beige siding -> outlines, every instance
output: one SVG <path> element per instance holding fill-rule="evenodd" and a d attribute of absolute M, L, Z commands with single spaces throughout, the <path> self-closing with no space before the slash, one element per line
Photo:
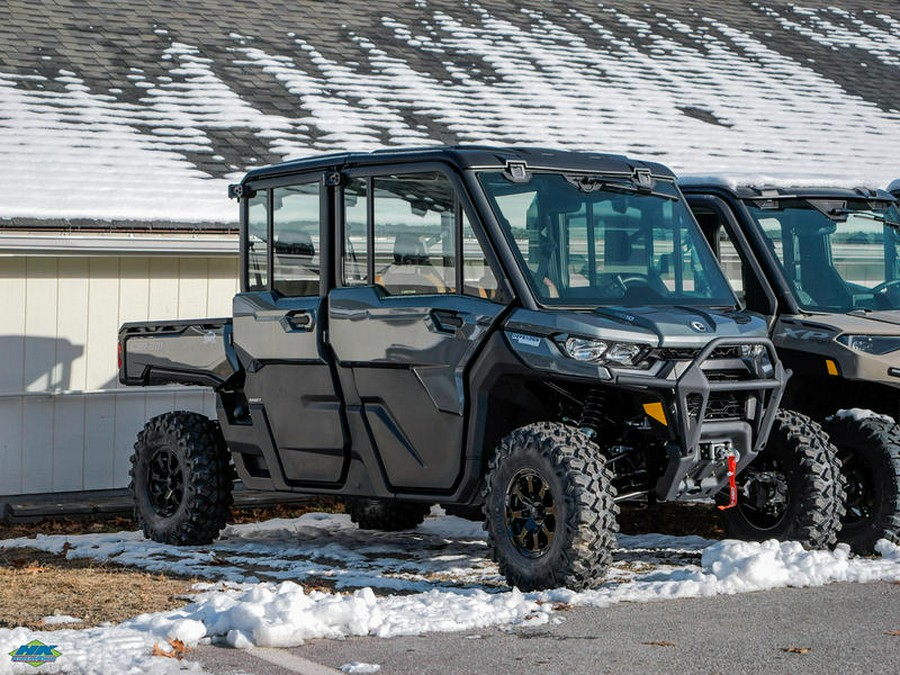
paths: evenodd
<path fill-rule="evenodd" d="M 135 436 L 149 416 L 177 408 L 214 414 L 214 397 L 205 389 L 181 387 L 153 391 L 121 387 L 116 380 L 117 331 L 122 322 L 231 315 L 231 299 L 237 289 L 238 257 L 141 257 L 104 255 L 89 257 L 14 256 L 0 258 L 0 361 L 0 495 L 8 495 L 126 487 L 128 481 L 129 459 Z"/>

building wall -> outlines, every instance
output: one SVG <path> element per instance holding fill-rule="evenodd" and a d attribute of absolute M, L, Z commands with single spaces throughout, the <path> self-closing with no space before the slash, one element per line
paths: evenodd
<path fill-rule="evenodd" d="M 128 483 L 129 460 L 135 436 L 149 417 L 168 410 L 185 409 L 214 414 L 214 397 L 207 389 L 183 387 L 145 389 L 121 387 L 117 380 L 117 330 L 126 321 L 230 316 L 232 298 L 238 287 L 238 256 L 172 256 L 143 257 L 122 255 L 52 256 L 33 255 L 0 256 L 0 496 L 126 487 Z"/>

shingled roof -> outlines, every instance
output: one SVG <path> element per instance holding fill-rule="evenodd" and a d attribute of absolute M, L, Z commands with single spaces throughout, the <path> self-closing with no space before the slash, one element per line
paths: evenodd
<path fill-rule="evenodd" d="M 691 1 L 599 2 L 400 0 L 321 2 L 221 0 L 9 0 L 0 33 L 0 225 L 75 224 L 100 220 L 170 222 L 198 226 L 233 221 L 234 208 L 225 197 L 225 184 L 248 168 L 316 152 L 446 142 L 543 145 L 619 152 L 661 161 L 690 172 L 827 173 L 883 185 L 900 172 L 896 159 L 900 136 L 900 7 L 895 0 L 834 0 L 827 9 L 780 2 L 725 0 L 701 10 Z"/>

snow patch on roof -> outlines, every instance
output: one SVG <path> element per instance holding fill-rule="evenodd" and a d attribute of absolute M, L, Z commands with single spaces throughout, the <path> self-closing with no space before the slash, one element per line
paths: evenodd
<path fill-rule="evenodd" d="M 30 80 L 26 89 L 20 76 L 0 74 L 0 182 L 15 186 L 0 203 L 0 217 L 77 218 L 233 222 L 237 211 L 225 197 L 225 186 L 256 161 L 252 156 L 225 166 L 212 138 L 222 132 L 234 132 L 260 147 L 260 156 L 291 156 L 422 143 L 434 138 L 433 126 L 449 130 L 456 142 L 535 145 L 622 153 L 666 162 L 676 170 L 711 174 L 738 171 L 764 176 L 829 174 L 842 185 L 883 185 L 896 176 L 896 149 L 900 136 L 900 110 L 885 110 L 850 93 L 809 65 L 790 58 L 743 30 L 708 15 L 694 28 L 658 13 L 654 24 L 605 7 L 593 17 L 572 8 L 568 16 L 585 29 L 577 33 L 534 10 L 521 10 L 528 23 L 516 22 L 476 6 L 480 19 L 470 23 L 436 10 L 426 28 L 383 16 L 392 50 L 367 36 L 352 36 L 367 58 L 364 63 L 334 61 L 321 54 L 307 38 L 294 38 L 303 60 L 268 52 L 252 35 L 232 35 L 232 64 L 274 79 L 297 110 L 295 115 L 265 113 L 241 98 L 199 46 L 173 40 L 159 57 L 168 74 L 154 78 L 135 68 L 130 76 L 134 92 L 92 91 L 76 73 L 62 68 L 52 82 Z M 849 13 L 832 9 L 767 10 L 787 29 L 835 49 L 863 50 L 892 68 L 900 63 L 900 21 L 872 12 Z M 441 58 L 442 73 L 414 65 L 437 55 Z M 222 169 L 216 176 L 197 169 L 197 157 Z"/>

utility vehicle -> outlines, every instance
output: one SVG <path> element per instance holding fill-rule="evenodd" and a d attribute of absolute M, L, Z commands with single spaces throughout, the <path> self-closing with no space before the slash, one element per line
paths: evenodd
<path fill-rule="evenodd" d="M 900 412 L 900 215 L 894 198 L 885 190 L 741 184 L 736 180 L 682 177 L 680 185 L 704 232 L 723 263 L 726 274 L 748 307 L 772 318 L 772 338 L 786 367 L 793 371 L 782 402 L 822 423 L 838 449 L 847 485 L 846 511 L 839 538 L 860 552 L 870 552 L 881 537 L 900 542 Z M 734 533 L 755 538 L 778 536 L 778 518 L 787 501 L 787 487 L 776 467 L 760 458 L 741 478 L 741 510 L 748 510 L 748 525 Z"/>
<path fill-rule="evenodd" d="M 632 499 L 671 501 L 707 498 L 729 488 L 763 448 L 773 423 L 796 434 L 794 418 L 776 412 L 786 377 L 761 317 L 741 310 L 667 168 L 619 156 L 534 149 L 472 146 L 326 155 L 253 170 L 229 190 L 241 209 L 242 287 L 228 319 L 125 324 L 120 330 L 121 382 L 139 386 L 178 383 L 210 386 L 217 392 L 218 420 L 174 411 L 150 420 L 134 445 L 132 484 L 138 518 L 147 537 L 176 544 L 207 543 L 217 536 L 227 517 L 232 477 L 228 449 L 238 476 L 250 488 L 343 496 L 352 519 L 364 528 L 401 529 L 417 526 L 435 502 L 456 509 L 482 509 L 491 551 L 510 584 L 526 589 L 591 586 L 603 577 L 615 544 L 617 501 Z M 814 456 L 787 457 L 793 475 L 814 497 L 821 543 L 837 529 L 838 469 L 832 447 L 819 436 L 803 436 Z"/>

